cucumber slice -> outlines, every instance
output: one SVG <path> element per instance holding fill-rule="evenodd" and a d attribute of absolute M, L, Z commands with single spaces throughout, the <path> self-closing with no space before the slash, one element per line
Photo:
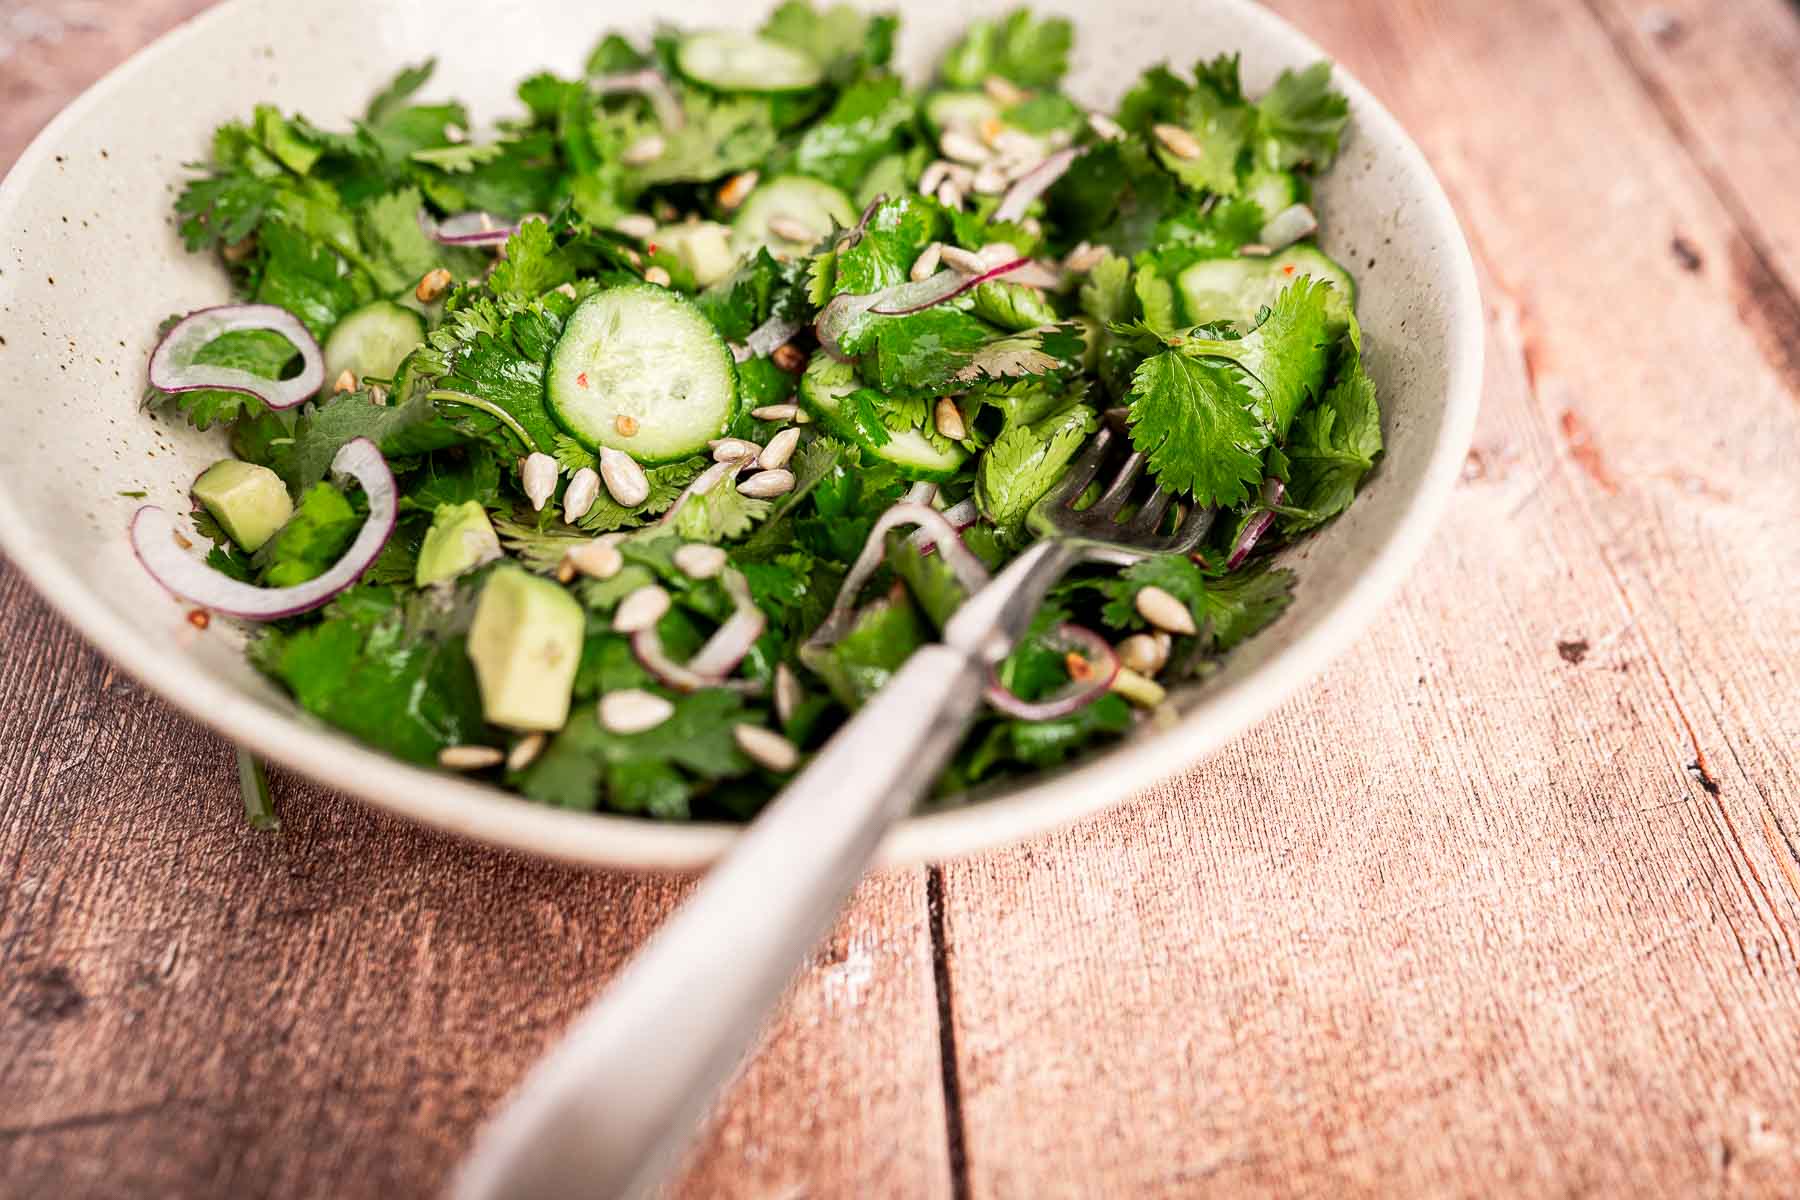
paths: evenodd
<path fill-rule="evenodd" d="M 822 181 L 801 175 L 783 175 L 767 181 L 755 189 L 741 207 L 734 222 L 732 243 L 734 252 L 740 257 L 766 245 L 775 255 L 792 257 L 806 254 L 835 227 L 853 226 L 858 214 L 846 193 Z M 812 235 L 804 240 L 790 235 L 802 227 Z M 771 230 L 771 223 L 784 232 Z"/>
<path fill-rule="evenodd" d="M 841 363 L 822 351 L 815 353 L 801 379 L 798 395 L 803 406 L 834 434 L 854 443 L 867 452 L 894 465 L 905 477 L 925 481 L 940 481 L 952 478 L 968 457 L 967 452 L 954 444 L 948 451 L 940 449 L 918 431 L 889 432 L 888 439 L 878 446 L 843 402 L 863 386 L 853 364 Z"/>
<path fill-rule="evenodd" d="M 982 91 L 940 91 L 929 97 L 924 105 L 924 115 L 932 130 L 940 135 L 952 129 L 973 133 L 979 130 L 985 120 L 1001 117 L 1001 110 L 998 104 Z"/>
<path fill-rule="evenodd" d="M 1301 243 L 1271 257 L 1245 257 L 1200 261 L 1186 268 L 1178 279 L 1188 321 L 1200 325 L 1228 319 L 1242 327 L 1252 323 L 1262 307 L 1269 305 L 1296 279 L 1307 275 L 1333 284 L 1326 311 L 1335 322 L 1347 322 L 1354 310 L 1356 287 L 1348 272 L 1315 247 Z"/>
<path fill-rule="evenodd" d="M 334 380 L 347 368 L 360 380 L 367 375 L 391 380 L 405 356 L 425 341 L 425 323 L 417 313 L 389 300 L 378 300 L 348 313 L 333 327 L 322 348 L 327 380 Z"/>
<path fill-rule="evenodd" d="M 1261 208 L 1265 221 L 1302 200 L 1299 180 L 1292 173 L 1259 167 L 1248 176 L 1243 194 Z"/>
<path fill-rule="evenodd" d="M 736 258 L 731 249 L 732 231 L 726 226 L 712 222 L 694 222 L 660 227 L 652 238 L 652 242 L 670 250 L 693 277 L 697 287 L 704 288 L 731 274 L 736 267 Z"/>
<path fill-rule="evenodd" d="M 746 33 L 716 31 L 697 34 L 681 40 L 675 59 L 682 74 L 696 82 L 721 91 L 776 93 L 803 91 L 819 86 L 825 74 L 822 65 L 811 56 L 795 48 Z"/>
<path fill-rule="evenodd" d="M 706 451 L 708 442 L 723 435 L 737 415 L 738 395 L 733 359 L 725 342 L 696 306 L 678 294 L 648 284 L 632 284 L 603 291 L 585 300 L 571 316 L 551 357 L 546 384 L 549 407 L 556 421 L 587 448 L 614 447 L 647 464 L 675 460 Z M 630 437 L 620 432 L 621 418 L 629 418 Z"/>

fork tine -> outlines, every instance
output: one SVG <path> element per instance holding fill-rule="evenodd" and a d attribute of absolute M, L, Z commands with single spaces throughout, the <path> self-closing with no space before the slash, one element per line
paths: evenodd
<path fill-rule="evenodd" d="M 1089 442 L 1087 449 L 1070 466 L 1062 479 L 1043 501 L 1060 506 L 1072 504 L 1078 499 L 1099 472 L 1114 435 L 1110 426 L 1102 425 Z"/>
<path fill-rule="evenodd" d="M 1124 462 L 1108 487 L 1088 511 L 1094 515 L 1109 518 L 1116 514 L 1130 496 L 1145 464 L 1145 456 L 1140 452 L 1133 452 Z"/>
<path fill-rule="evenodd" d="M 1174 497 L 1159 486 L 1148 497 L 1138 512 L 1127 522 L 1121 526 L 1120 535 L 1133 540 L 1147 538 L 1155 534 Z"/>
<path fill-rule="evenodd" d="M 1218 509 L 1195 505 L 1186 515 L 1181 524 L 1169 539 L 1165 553 L 1186 553 L 1194 548 L 1207 534 L 1216 520 Z"/>

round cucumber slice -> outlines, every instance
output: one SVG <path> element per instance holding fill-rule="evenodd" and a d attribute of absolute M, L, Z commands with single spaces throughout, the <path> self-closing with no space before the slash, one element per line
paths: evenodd
<path fill-rule="evenodd" d="M 425 341 L 425 323 L 417 313 L 389 300 L 378 300 L 348 313 L 333 327 L 322 348 L 327 380 L 334 380 L 347 368 L 360 380 L 366 376 L 392 380 L 405 356 Z"/>
<path fill-rule="evenodd" d="M 923 481 L 941 481 L 953 477 L 969 456 L 962 447 L 952 444 L 948 450 L 940 449 L 918 431 L 888 432 L 887 440 L 878 445 L 844 402 L 863 386 L 853 364 L 840 363 L 821 350 L 811 358 L 797 391 L 802 405 L 832 433 L 861 447 L 865 452 L 892 464 L 906 477 Z"/>
<path fill-rule="evenodd" d="M 849 227 L 856 222 L 857 212 L 848 196 L 838 188 L 808 176 L 787 175 L 771 179 L 757 187 L 741 206 L 733 225 L 732 249 L 741 257 L 765 246 L 778 256 L 792 257 L 807 254 L 836 227 Z"/>
<path fill-rule="evenodd" d="M 635 283 L 589 296 L 572 314 L 551 357 L 546 385 L 550 411 L 558 423 L 590 450 L 605 446 L 627 452 L 640 462 L 653 463 L 682 459 L 702 452 L 732 424 L 739 404 L 732 353 L 712 325 L 690 301 L 663 288 Z"/>
<path fill-rule="evenodd" d="M 684 38 L 677 51 L 676 62 L 682 74 L 698 83 L 722 91 L 773 93 L 804 91 L 818 86 L 824 78 L 823 66 L 810 55 L 792 47 L 747 33 L 712 31 Z"/>
<path fill-rule="evenodd" d="M 1196 262 L 1183 271 L 1178 281 L 1188 320 L 1197 325 L 1228 320 L 1245 327 L 1254 321 L 1261 308 L 1270 304 L 1296 279 L 1306 275 L 1333 284 L 1326 310 L 1334 321 L 1347 322 L 1354 309 L 1356 288 L 1348 272 L 1315 247 L 1301 244 L 1269 257 L 1242 257 Z"/>

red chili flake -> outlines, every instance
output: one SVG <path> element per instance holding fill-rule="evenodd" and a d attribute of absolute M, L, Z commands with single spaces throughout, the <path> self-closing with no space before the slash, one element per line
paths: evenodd
<path fill-rule="evenodd" d="M 1296 269 L 1294 265 L 1290 264 L 1283 267 L 1283 275 L 1292 276 L 1295 272 Z"/>
<path fill-rule="evenodd" d="M 210 613 L 203 609 L 193 609 L 187 615 L 187 620 L 195 629 L 203 630 L 207 629 L 210 623 Z"/>
<path fill-rule="evenodd" d="M 1092 664 L 1085 658 L 1079 654 L 1072 651 L 1066 654 L 1065 663 L 1066 669 L 1071 679 L 1077 682 L 1085 682 L 1093 677 L 1094 671 Z"/>
<path fill-rule="evenodd" d="M 577 377 L 577 385 L 585 389 L 589 386 L 586 372 L 580 372 Z"/>
<path fill-rule="evenodd" d="M 658 250 L 658 244 L 654 242 L 650 242 L 646 244 L 646 252 L 651 255 L 655 255 Z"/>

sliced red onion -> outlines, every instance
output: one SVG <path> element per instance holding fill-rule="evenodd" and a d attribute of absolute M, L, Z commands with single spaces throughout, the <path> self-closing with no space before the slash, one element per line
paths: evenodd
<path fill-rule="evenodd" d="M 933 483 L 920 481 L 913 484 L 902 498 L 903 503 L 929 505 L 933 503 L 938 493 L 938 486 Z"/>
<path fill-rule="evenodd" d="M 1226 563 L 1226 570 L 1235 570 L 1246 560 L 1260 539 L 1274 522 L 1275 516 L 1272 508 L 1280 503 L 1285 493 L 1285 485 L 1277 478 L 1272 476 L 1265 479 L 1261 495 L 1264 507 L 1248 520 L 1234 541 Z"/>
<path fill-rule="evenodd" d="M 843 249 L 855 248 L 866 234 L 869 224 L 878 210 L 889 199 L 884 193 L 876 196 L 866 205 L 855 225 L 849 230 L 842 244 Z"/>
<path fill-rule="evenodd" d="M 886 557 L 886 534 L 896 526 L 919 525 L 951 567 L 961 585 L 971 593 L 986 585 L 990 578 L 987 568 L 963 543 L 955 527 L 939 512 L 928 505 L 901 501 L 887 509 L 873 526 L 862 550 L 850 569 L 825 621 L 806 643 L 810 646 L 825 647 L 841 638 L 853 624 L 856 601 L 862 589 Z"/>
<path fill-rule="evenodd" d="M 442 245 L 468 247 L 503 247 L 524 220 L 510 221 L 483 211 L 471 211 L 453 215 L 440 222 L 432 219 L 428 213 L 422 210 L 419 216 L 419 224 L 430 238 Z"/>
<path fill-rule="evenodd" d="M 841 340 L 856 321 L 866 314 L 901 316 L 921 311 L 959 296 L 984 282 L 1007 275 L 1029 264 L 1030 260 L 1017 259 L 979 275 L 969 276 L 952 269 L 946 269 L 922 281 L 902 283 L 877 292 L 861 294 L 844 293 L 833 298 L 820 313 L 815 323 L 815 331 L 823 348 L 838 361 L 847 362 L 853 357 L 844 351 Z"/>
<path fill-rule="evenodd" d="M 760 358 L 769 356 L 777 349 L 791 340 L 804 326 L 804 322 L 781 316 L 775 316 L 768 319 L 749 334 L 744 343 L 750 357 Z"/>
<path fill-rule="evenodd" d="M 1258 240 L 1271 253 L 1276 253 L 1317 232 L 1319 228 L 1319 223 L 1313 211 L 1306 204 L 1295 204 L 1274 215 L 1261 229 Z"/>
<path fill-rule="evenodd" d="M 990 668 L 990 681 L 983 695 L 992 707 L 1016 719 L 1028 721 L 1047 721 L 1065 717 L 1095 702 L 1108 691 L 1119 669 L 1118 657 L 1107 641 L 1095 632 L 1078 625 L 1061 624 L 1052 636 L 1053 648 L 1078 655 L 1088 663 L 1090 674 L 1084 679 L 1071 679 L 1069 685 L 1050 697 L 1039 701 L 1025 701 L 1001 684 L 997 668 Z"/>
<path fill-rule="evenodd" d="M 369 515 L 351 546 L 334 566 L 313 580 L 287 588 L 261 588 L 232 579 L 182 550 L 174 540 L 176 529 L 167 511 L 149 504 L 138 509 L 130 525 L 130 538 L 136 556 L 148 572 L 171 593 L 214 611 L 250 620 L 265 621 L 292 616 L 318 608 L 355 583 L 375 561 L 394 531 L 397 507 L 397 487 L 391 471 L 373 441 L 359 437 L 342 446 L 331 463 L 332 472 L 353 477 L 363 489 L 369 502 Z"/>
<path fill-rule="evenodd" d="M 754 455 L 715 463 L 706 469 L 689 484 L 657 522 L 655 526 L 672 528 L 687 504 L 695 497 L 703 497 L 727 477 L 734 475 L 749 463 L 754 461 Z"/>
<path fill-rule="evenodd" d="M 149 382 L 161 391 L 175 393 L 206 389 L 252 395 L 274 410 L 294 408 L 316 394 L 324 383 L 324 360 L 318 344 L 299 319 L 286 309 L 271 305 L 249 304 L 221 306 L 194 311 L 171 327 L 152 353 L 148 366 Z M 224 334 L 246 330 L 266 330 L 280 335 L 293 344 L 302 359 L 302 370 L 294 377 L 281 380 L 269 379 L 237 368 L 196 363 L 192 360 L 205 346 Z"/>
<path fill-rule="evenodd" d="M 976 522 L 979 517 L 979 510 L 973 498 L 968 498 L 942 511 L 942 515 L 959 533 Z M 911 535 L 909 541 L 925 553 L 932 553 L 935 549 L 935 544 L 929 536 L 926 530 L 922 529 Z"/>
<path fill-rule="evenodd" d="M 1009 282 L 1042 290 L 1060 292 L 1067 289 L 1071 281 L 1069 273 L 1057 264 L 1041 261 L 1030 261 L 1007 277 Z"/>
<path fill-rule="evenodd" d="M 1023 219 L 1031 203 L 1057 182 L 1082 152 L 1071 146 L 1052 154 L 1012 184 L 991 218 L 997 222 L 1011 222 Z"/>
<path fill-rule="evenodd" d="M 636 70 L 597 77 L 593 82 L 594 89 L 601 94 L 637 93 L 649 100 L 659 122 L 665 130 L 672 132 L 682 129 L 685 124 L 685 111 L 678 97 L 665 77 L 653 68 Z"/>
<path fill-rule="evenodd" d="M 742 573 L 730 569 L 720 579 L 734 603 L 734 612 L 685 665 L 669 659 L 654 625 L 633 634 L 630 643 L 635 657 L 659 682 L 678 691 L 691 692 L 713 687 L 723 687 L 754 693 L 762 689 L 755 681 L 728 679 L 749 652 L 766 627 L 766 617 L 756 605 Z"/>

